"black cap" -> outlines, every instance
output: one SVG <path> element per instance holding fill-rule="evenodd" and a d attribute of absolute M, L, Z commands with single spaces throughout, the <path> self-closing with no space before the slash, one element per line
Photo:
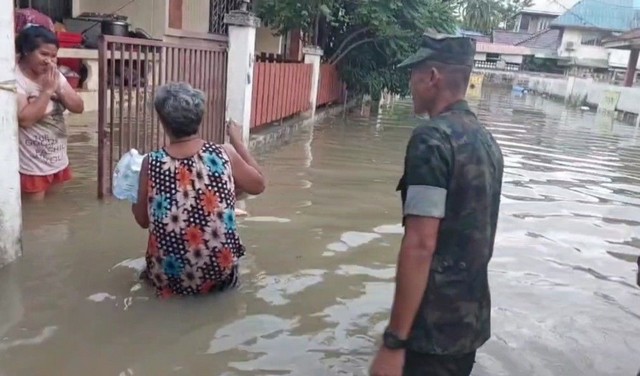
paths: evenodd
<path fill-rule="evenodd" d="M 470 38 L 438 33 L 428 32 L 422 35 L 422 41 L 420 47 L 417 52 L 398 65 L 398 68 L 411 68 L 423 62 L 430 61 L 453 65 L 473 67 L 476 47 L 474 40 Z"/>

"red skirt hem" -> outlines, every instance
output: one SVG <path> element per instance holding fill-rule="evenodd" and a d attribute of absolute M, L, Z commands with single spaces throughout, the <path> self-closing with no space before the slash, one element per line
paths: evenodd
<path fill-rule="evenodd" d="M 48 175 L 40 176 L 24 174 L 20 173 L 21 192 L 30 194 L 44 192 L 48 191 L 53 185 L 61 184 L 71 180 L 72 178 L 72 173 L 70 167 L 66 167 L 66 168 L 56 173 Z"/>

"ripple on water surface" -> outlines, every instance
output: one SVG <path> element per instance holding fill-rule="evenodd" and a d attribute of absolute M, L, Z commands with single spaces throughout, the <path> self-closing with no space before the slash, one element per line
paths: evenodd
<path fill-rule="evenodd" d="M 69 151 L 79 179 L 44 205 L 25 205 L 24 258 L 0 272 L 0 374 L 18 375 L 76 375 L 364 375 L 390 311 L 397 252 L 402 234 L 399 199 L 394 189 L 401 172 L 405 147 L 414 122 L 408 102 L 399 102 L 376 113 L 361 112 L 330 118 L 314 129 L 303 131 L 284 147 L 260 157 L 271 182 L 264 195 L 245 201 L 250 216 L 240 220 L 243 239 L 249 251 L 241 267 L 242 283 L 238 290 L 202 299 L 158 300 L 136 280 L 146 245 L 146 234 L 134 227 L 127 204 L 95 202 L 95 138 L 71 137 Z M 640 290 L 634 285 L 635 261 L 640 244 L 640 153 L 637 130 L 624 124 L 605 125 L 589 112 L 568 110 L 556 103 L 535 97 L 516 98 L 507 93 L 489 92 L 472 106 L 500 143 L 505 155 L 503 201 L 493 260 L 490 265 L 493 306 L 492 339 L 480 350 L 474 376 L 514 375 L 634 375 L 640 367 Z M 83 126 L 78 134 L 91 133 Z"/>

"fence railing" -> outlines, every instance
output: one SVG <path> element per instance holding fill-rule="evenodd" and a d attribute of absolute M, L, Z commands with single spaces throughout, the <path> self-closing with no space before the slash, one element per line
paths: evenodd
<path fill-rule="evenodd" d="M 301 63 L 271 63 L 257 62 L 254 66 L 253 90 L 251 124 L 252 128 L 272 123 L 309 110 L 312 73 L 312 65 Z"/>
<path fill-rule="evenodd" d="M 521 69 L 521 67 L 519 64 L 507 63 L 499 64 L 501 63 L 486 61 L 474 61 L 474 68 L 486 69 L 490 69 L 508 71 L 517 71 Z"/>
<path fill-rule="evenodd" d="M 320 79 L 319 83 L 317 104 L 320 106 L 332 103 L 338 102 L 342 99 L 344 91 L 344 83 L 340 80 L 338 72 L 335 66 L 330 64 L 322 64 L 320 70 Z"/>
<path fill-rule="evenodd" d="M 167 140 L 152 104 L 157 87 L 168 82 L 184 81 L 205 92 L 207 99 L 206 113 L 200 131 L 201 137 L 216 142 L 223 142 L 226 100 L 226 83 L 227 55 L 225 42 L 213 47 L 184 44 L 172 44 L 159 41 L 109 36 L 105 36 L 100 39 L 99 48 L 98 175 L 98 194 L 100 198 L 110 194 L 113 171 L 116 163 L 123 154 L 132 148 L 144 153 L 164 146 Z"/>

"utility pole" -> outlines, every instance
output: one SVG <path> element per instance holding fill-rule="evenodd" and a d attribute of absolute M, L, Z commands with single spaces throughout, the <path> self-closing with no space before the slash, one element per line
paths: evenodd
<path fill-rule="evenodd" d="M 17 106 L 15 88 L 15 62 L 14 7 L 13 0 L 0 0 L 0 104 L 0 160 L 3 164 L 0 170 L 0 268 L 18 258 L 21 254 L 22 217 L 19 166 L 18 135 Z"/>

